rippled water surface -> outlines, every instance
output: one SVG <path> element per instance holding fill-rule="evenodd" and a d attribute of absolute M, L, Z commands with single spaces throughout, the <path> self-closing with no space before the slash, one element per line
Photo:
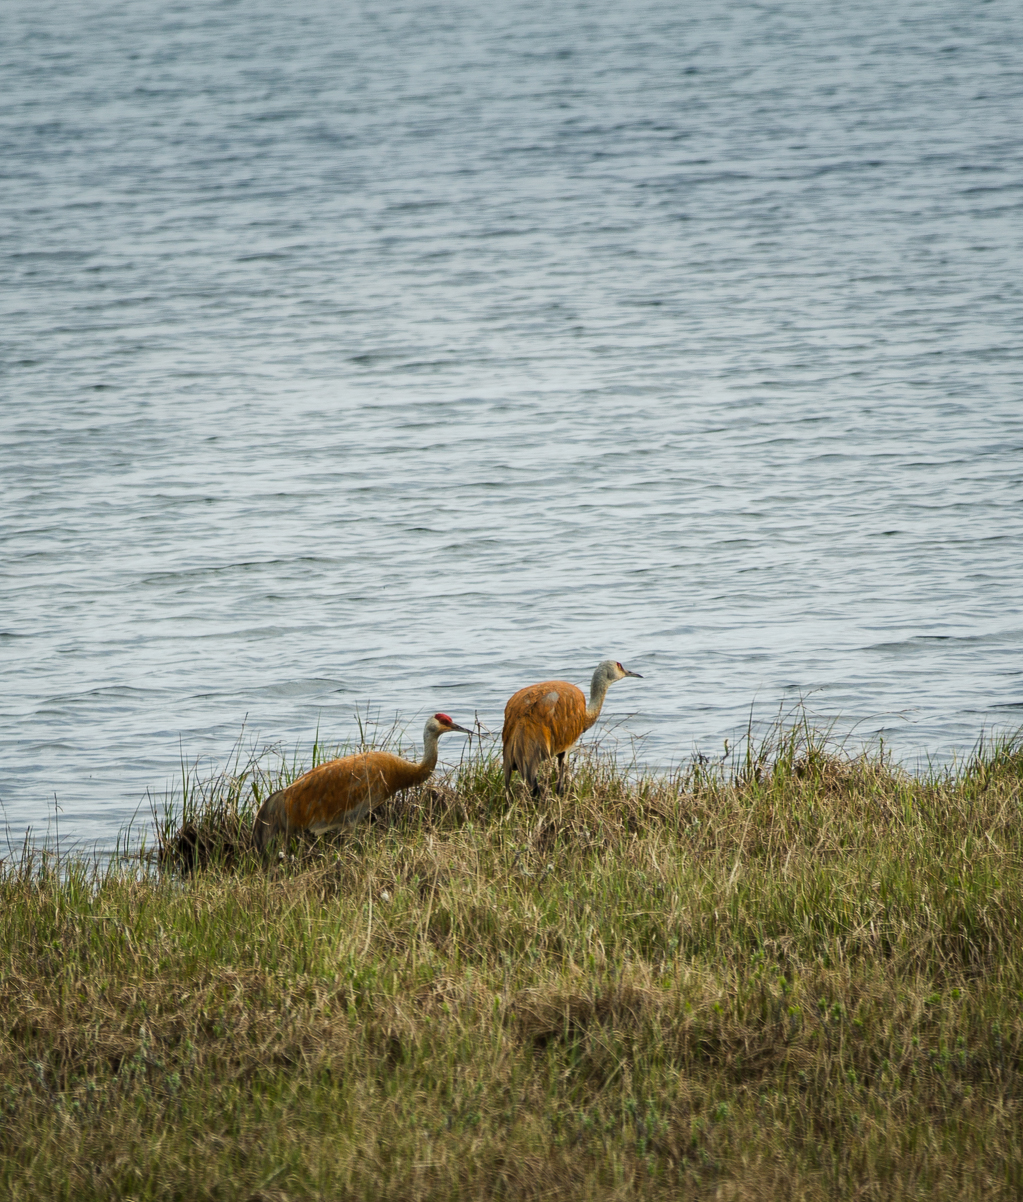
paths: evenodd
<path fill-rule="evenodd" d="M 143 799 L 173 781 L 181 754 L 224 760 L 238 735 L 293 745 L 352 736 L 356 712 L 407 722 L 412 739 L 433 709 L 498 727 L 504 700 L 517 687 L 552 675 L 586 683 L 597 660 L 612 655 L 645 675 L 610 692 L 605 719 L 655 768 L 706 750 L 804 694 L 813 713 L 864 740 L 883 735 L 909 764 L 967 750 L 980 734 L 1023 722 L 1023 121 L 1023 8 L 1014 3 L 575 3 L 119 3 L 11 2 L 0 12 L 0 345 L 0 794 L 12 840 L 60 815 L 60 833 L 107 845 Z"/>

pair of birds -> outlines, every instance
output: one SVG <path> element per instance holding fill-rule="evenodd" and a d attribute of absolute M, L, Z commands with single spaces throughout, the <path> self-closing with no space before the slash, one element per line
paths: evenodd
<path fill-rule="evenodd" d="M 424 755 L 418 765 L 381 750 L 359 753 L 321 764 L 267 798 L 256 815 L 254 831 L 257 846 L 262 849 L 276 834 L 302 830 L 325 832 L 353 822 L 397 792 L 425 782 L 436 766 L 439 736 L 449 732 L 472 733 L 439 712 L 428 719 L 424 731 Z M 502 736 L 505 789 L 509 791 L 512 773 L 517 770 L 536 797 L 540 791 L 536 776 L 543 761 L 556 756 L 558 761 L 557 793 L 563 792 L 567 778 L 567 756 L 577 739 L 598 719 L 608 687 L 620 678 L 641 676 L 610 659 L 599 664 L 592 677 L 589 703 L 577 686 L 556 679 L 524 688 L 513 695 L 506 705 Z"/>

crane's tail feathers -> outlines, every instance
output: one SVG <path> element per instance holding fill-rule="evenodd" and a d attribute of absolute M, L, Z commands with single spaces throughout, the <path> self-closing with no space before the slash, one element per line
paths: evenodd
<path fill-rule="evenodd" d="M 548 747 L 522 725 L 518 725 L 512 729 L 504 743 L 503 752 L 505 779 L 505 788 L 509 789 L 512 772 L 516 770 L 531 789 L 535 792 L 537 773 L 541 764 L 550 754 Z"/>
<path fill-rule="evenodd" d="M 271 840 L 277 833 L 287 830 L 288 824 L 283 804 L 284 790 L 275 793 L 268 797 L 257 813 L 254 823 L 254 839 L 257 850 L 264 851 Z"/>

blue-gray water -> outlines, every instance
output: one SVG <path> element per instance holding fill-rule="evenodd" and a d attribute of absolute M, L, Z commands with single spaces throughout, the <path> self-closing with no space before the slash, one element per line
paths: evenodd
<path fill-rule="evenodd" d="M 968 750 L 980 734 L 1023 722 L 1023 81 L 1023 8 L 1011 0 L 982 3 L 522 3 L 32 2 L 10 1 L 0 12 L 0 481 L 0 795 L 13 839 L 60 813 L 60 835 L 108 845 L 143 797 L 174 779 L 181 754 L 225 759 L 247 715 L 248 737 L 287 745 L 352 736 L 356 711 L 407 721 L 411 738 L 436 708 L 498 728 L 504 699 L 520 685 L 557 674 L 585 684 L 597 660 L 612 655 L 645 675 L 612 690 L 605 714 L 655 768 L 719 746 L 755 712 L 766 719 L 804 693 L 814 714 L 867 741 L 880 732 L 907 763 Z"/>

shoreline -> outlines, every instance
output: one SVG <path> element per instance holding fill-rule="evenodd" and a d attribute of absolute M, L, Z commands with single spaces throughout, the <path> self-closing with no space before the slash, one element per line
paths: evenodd
<path fill-rule="evenodd" d="M 102 862 L 136 859 L 140 844 L 159 844 L 168 812 L 190 811 L 192 797 L 218 793 L 244 777 L 254 777 L 263 796 L 319 763 L 362 750 L 384 749 L 415 758 L 420 745 L 406 734 L 418 723 L 418 716 L 409 723 L 385 723 L 382 738 L 324 742 L 318 733 L 285 746 L 280 740 L 247 743 L 244 726 L 222 758 L 205 751 L 179 761 L 176 784 L 169 783 L 159 791 L 148 787 L 133 816 L 110 835 L 87 837 L 74 834 L 74 818 L 62 809 L 56 821 L 51 800 L 44 823 L 27 825 L 14 835 L 7 823 L 6 854 L 0 856 L 0 863 L 14 863 L 28 850 L 34 853 Z M 828 755 L 855 760 L 881 758 L 889 769 L 922 782 L 952 777 L 994 747 L 1017 742 L 1023 735 L 1023 725 L 981 729 L 970 743 L 933 757 L 922 747 L 898 756 L 883 734 L 862 738 L 855 733 L 860 722 L 844 728 L 835 718 L 822 727 L 799 705 L 778 708 L 775 718 L 756 718 L 735 738 L 725 738 L 712 755 L 695 746 L 676 761 L 654 766 L 639 756 L 644 736 L 617 737 L 618 722 L 575 749 L 572 761 L 609 760 L 616 766 L 633 783 L 657 781 L 672 787 L 684 787 L 684 781 L 712 765 L 724 777 L 738 776 L 747 757 L 763 757 L 786 732 L 800 730 L 814 739 Z M 500 756 L 500 737 L 476 724 L 469 754 L 485 761 Z M 430 781 L 450 786 L 467 756 L 447 753 Z M 249 798 L 242 810 L 253 815 L 259 803 Z"/>

